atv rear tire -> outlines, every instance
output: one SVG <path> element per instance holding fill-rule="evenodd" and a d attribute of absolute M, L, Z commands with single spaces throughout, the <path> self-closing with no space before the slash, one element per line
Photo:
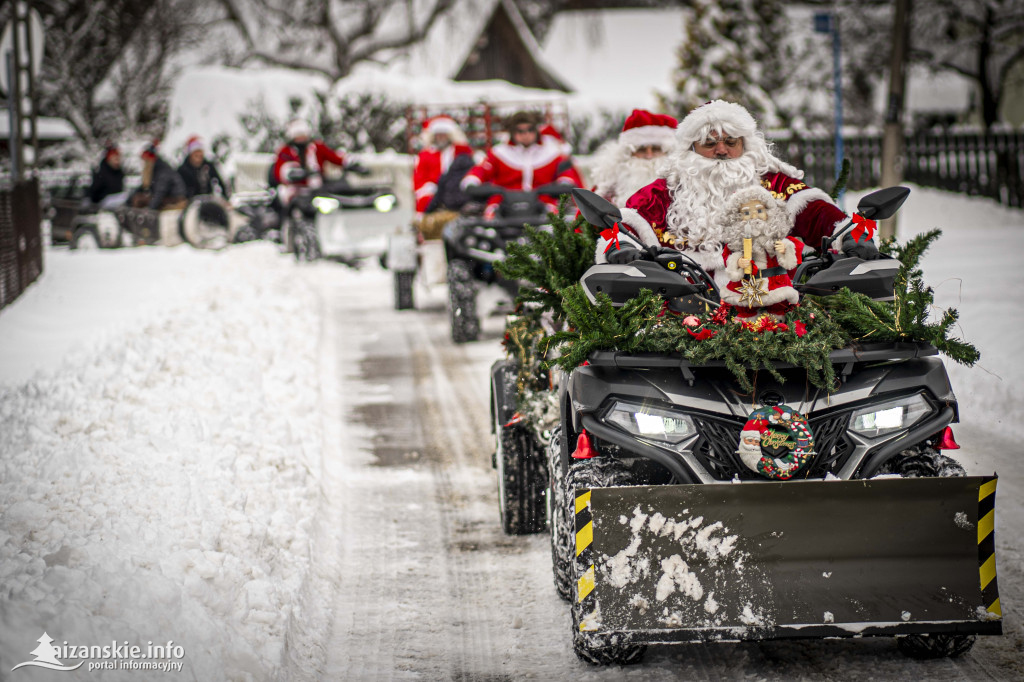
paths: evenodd
<path fill-rule="evenodd" d="M 74 233 L 68 247 L 72 250 L 93 251 L 101 248 L 100 240 L 97 229 L 92 225 L 83 225 L 74 230 Z"/>
<path fill-rule="evenodd" d="M 639 662 L 646 651 L 646 645 L 637 645 L 620 635 L 609 638 L 598 633 L 588 633 L 580 630 L 580 624 L 587 616 L 575 593 L 580 577 L 591 567 L 584 562 L 585 555 L 577 556 L 575 550 L 575 505 L 576 491 L 591 488 L 631 485 L 635 483 L 632 474 L 621 462 L 609 457 L 597 457 L 589 460 L 579 460 L 571 462 L 565 480 L 565 510 L 572 520 L 573 538 L 571 566 L 573 570 L 572 580 L 573 648 L 578 658 L 588 663 L 596 665 L 625 665 Z"/>
<path fill-rule="evenodd" d="M 560 466 L 561 450 L 564 446 L 564 436 L 560 426 L 553 431 L 547 450 L 548 462 L 548 490 L 549 522 L 553 577 L 556 590 L 560 598 L 567 602 L 572 602 L 573 591 L 572 564 L 574 552 L 574 516 L 566 502 L 565 476 Z"/>
<path fill-rule="evenodd" d="M 456 343 L 461 343 L 478 340 L 480 332 L 480 323 L 476 310 L 476 286 L 473 280 L 472 267 L 470 263 L 460 260 L 451 260 L 448 265 L 447 276 L 449 291 L 449 308 L 452 340 Z"/>
<path fill-rule="evenodd" d="M 929 447 L 916 447 L 904 451 L 884 464 L 879 470 L 879 474 L 897 474 L 906 478 L 933 477 L 962 477 L 967 475 L 965 469 L 953 459 Z M 943 633 L 897 636 L 897 646 L 901 652 L 910 657 L 917 659 L 953 658 L 964 654 L 972 648 L 976 640 L 976 636 Z"/>
<path fill-rule="evenodd" d="M 301 220 L 294 225 L 293 242 L 294 253 L 297 261 L 313 262 L 320 259 L 322 254 L 321 250 L 320 243 L 315 224 L 307 220 Z"/>
<path fill-rule="evenodd" d="M 414 302 L 413 283 L 415 272 L 394 272 L 394 298 L 396 310 L 405 310 L 414 308 Z"/>
<path fill-rule="evenodd" d="M 897 638 L 897 647 L 903 654 L 916 659 L 954 658 L 970 651 L 976 640 L 976 636 L 939 633 L 922 635 L 909 635 Z"/>
<path fill-rule="evenodd" d="M 531 429 L 521 423 L 507 425 L 503 423 L 501 406 L 497 404 L 498 397 L 496 393 L 494 409 L 494 428 L 496 443 L 495 463 L 497 468 L 499 511 L 502 528 L 507 535 L 521 535 L 537 533 L 545 529 L 547 479 L 543 454 L 536 441 Z"/>

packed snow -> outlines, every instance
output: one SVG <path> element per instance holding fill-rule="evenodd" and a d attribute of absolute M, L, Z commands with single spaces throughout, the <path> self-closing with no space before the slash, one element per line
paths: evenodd
<path fill-rule="evenodd" d="M 325 340 L 327 283 L 346 282 L 360 289 L 361 301 L 333 301 L 336 306 L 391 306 L 388 278 L 372 265 L 359 272 L 328 263 L 303 268 L 268 243 L 251 243 L 216 252 L 153 247 L 87 253 L 48 249 L 43 276 L 0 314 L 0 666 L 11 679 L 52 679 L 36 668 L 10 669 L 32 657 L 45 631 L 58 645 L 161 644 L 170 638 L 184 649 L 184 675 L 197 680 L 315 679 L 322 670 L 333 617 L 330 584 L 347 576 L 332 576 L 314 555 L 345 543 L 373 544 L 358 524 L 327 528 L 321 514 L 338 491 L 323 473 L 325 447 L 347 456 L 336 465 L 342 475 L 365 465 L 367 437 L 344 424 L 326 396 L 347 390 L 331 384 L 339 350 Z M 900 216 L 901 238 L 938 226 L 946 232 L 923 261 L 926 280 L 936 288 L 938 304 L 960 308 L 962 336 L 982 350 L 982 361 L 972 369 L 948 363 L 961 408 L 958 456 L 972 474 L 1000 473 L 997 532 L 1005 636 L 980 640 L 965 662 L 995 679 L 1020 679 L 1021 622 L 1024 467 L 1013 437 L 1001 429 L 1024 418 L 1024 364 L 1018 358 L 1024 319 L 1016 292 L 1024 288 L 1024 274 L 1016 262 L 1024 244 L 1024 214 L 983 200 L 915 187 Z M 553 644 L 529 622 L 495 660 L 516 660 L 525 678 L 533 671 L 574 670 L 613 680 L 624 671 L 576 668 L 567 637 Z M 840 649 L 850 679 L 921 677 L 963 679 L 962 667 L 922 668 L 907 658 L 872 659 L 878 648 Z M 636 675 L 669 679 L 692 664 L 670 654 L 648 657 Z M 509 540 L 537 562 L 539 575 L 549 570 L 545 537 Z M 463 604 L 436 603 L 418 615 L 422 626 L 450 622 Z M 486 383 L 486 366 L 502 352 L 495 338 L 480 343 L 472 375 Z M 793 650 L 787 674 L 812 679 L 821 673 Z M 723 652 L 715 670 L 742 672 L 751 650 L 736 656 Z M 563 632 L 564 606 L 552 595 L 549 609 L 555 632 Z M 359 481 L 383 483 L 396 473 L 361 468 Z M 149 679 L 135 670 L 103 671 L 103 679 Z M 701 611 L 713 616 L 719 607 L 706 585 Z M 376 677 L 416 676 L 383 667 Z M 682 572 L 672 568 L 674 586 L 683 590 Z M 492 570 L 499 576 L 506 560 L 498 556 Z M 750 624 L 759 623 L 759 613 L 748 608 Z M 554 593 L 547 580 L 535 589 Z"/>

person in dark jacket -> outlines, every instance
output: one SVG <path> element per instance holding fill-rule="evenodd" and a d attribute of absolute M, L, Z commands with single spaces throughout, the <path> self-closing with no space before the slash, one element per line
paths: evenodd
<path fill-rule="evenodd" d="M 184 208 L 187 202 L 185 184 L 182 178 L 174 168 L 159 156 L 156 142 L 146 146 L 140 155 L 143 161 L 142 183 L 140 189 L 133 198 L 133 206 L 159 210 L 167 210 Z"/>
<path fill-rule="evenodd" d="M 205 158 L 205 151 L 203 141 L 197 136 L 192 136 L 186 144 L 186 158 L 178 168 L 178 172 L 185 184 L 187 198 L 190 199 L 197 195 L 211 195 L 219 192 L 225 199 L 229 197 L 229 191 L 226 184 L 221 177 L 215 165 Z"/>
<path fill-rule="evenodd" d="M 104 198 L 124 191 L 124 172 L 121 166 L 121 154 L 119 148 L 113 144 L 108 144 L 103 158 L 93 173 L 88 195 L 90 201 L 95 204 L 99 204 Z"/>

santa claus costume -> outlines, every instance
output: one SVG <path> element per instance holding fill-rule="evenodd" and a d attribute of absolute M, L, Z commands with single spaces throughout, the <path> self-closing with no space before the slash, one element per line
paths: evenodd
<path fill-rule="evenodd" d="M 666 154 L 670 153 L 676 146 L 675 130 L 679 123 L 673 117 L 635 108 L 625 121 L 622 131 L 617 138 L 604 144 L 595 155 L 592 176 L 595 184 L 593 191 L 618 206 L 622 206 L 635 192 L 654 181 L 659 167 L 664 161 L 664 155 L 648 158 L 634 156 L 634 152 L 643 147 L 659 147 Z"/>
<path fill-rule="evenodd" d="M 438 181 L 446 173 L 458 157 L 467 157 L 471 159 L 473 153 L 462 130 L 452 118 L 445 116 L 438 116 L 428 121 L 424 126 L 422 136 L 426 147 L 418 154 L 413 173 L 413 182 L 417 213 L 423 213 L 428 209 L 438 190 Z M 448 139 L 448 144 L 436 145 L 437 135 L 444 134 Z"/>
<path fill-rule="evenodd" d="M 333 164 L 343 169 L 347 161 L 345 155 L 333 149 L 320 140 L 311 140 L 312 129 L 304 119 L 294 119 L 288 123 L 285 133 L 288 142 L 279 149 L 272 171 L 273 178 L 281 186 L 279 192 L 283 204 L 287 206 L 297 193 L 299 187 L 306 186 L 316 187 L 322 185 L 322 178 L 314 176 L 305 180 L 295 181 L 288 180 L 288 171 L 294 168 L 302 168 L 314 174 L 322 173 L 325 163 Z"/>
<path fill-rule="evenodd" d="M 749 112 L 738 104 L 715 100 L 692 110 L 677 127 L 677 148 L 667 159 L 659 179 L 635 193 L 622 210 L 622 232 L 632 238 L 625 241 L 654 246 L 669 246 L 685 252 L 709 271 L 720 267 L 724 243 L 720 227 L 713 223 L 712 213 L 736 190 L 758 183 L 770 191 L 775 198 L 783 200 L 794 224 L 793 235 L 814 247 L 845 222 L 846 216 L 823 190 L 809 187 L 802 180 L 803 172 L 775 157 Z M 702 157 L 694 149 L 695 143 L 706 141 L 713 134 L 743 139 L 743 153 L 736 158 L 723 159 Z M 607 244 L 600 244 L 597 250 L 598 260 L 602 259 Z"/>
<path fill-rule="evenodd" d="M 525 146 L 508 142 L 495 145 L 488 151 L 483 161 L 470 170 L 462 181 L 463 188 L 480 184 L 493 184 L 509 190 L 530 190 L 551 183 L 557 182 L 579 187 L 583 182 L 568 153 L 568 146 L 548 129 L 546 134 L 541 135 L 535 120 L 534 125 L 538 130 L 535 143 Z M 489 198 L 485 217 L 493 217 L 497 206 L 503 199 L 499 194 Z M 557 209 L 557 199 L 545 197 L 544 201 L 552 211 Z"/>

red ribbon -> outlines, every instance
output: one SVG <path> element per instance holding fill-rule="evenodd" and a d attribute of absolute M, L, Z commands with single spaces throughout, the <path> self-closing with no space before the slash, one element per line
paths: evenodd
<path fill-rule="evenodd" d="M 616 249 L 620 248 L 618 236 L 619 234 L 619 223 L 615 223 L 613 227 L 602 231 L 600 235 L 602 239 L 609 241 L 604 251 L 606 253 L 612 248 L 613 244 Z"/>
<path fill-rule="evenodd" d="M 855 213 L 853 216 L 853 221 L 856 226 L 851 233 L 851 237 L 857 242 L 861 241 L 860 237 L 866 233 L 867 235 L 867 241 L 873 239 L 874 233 L 877 226 L 874 220 L 867 219 Z"/>

